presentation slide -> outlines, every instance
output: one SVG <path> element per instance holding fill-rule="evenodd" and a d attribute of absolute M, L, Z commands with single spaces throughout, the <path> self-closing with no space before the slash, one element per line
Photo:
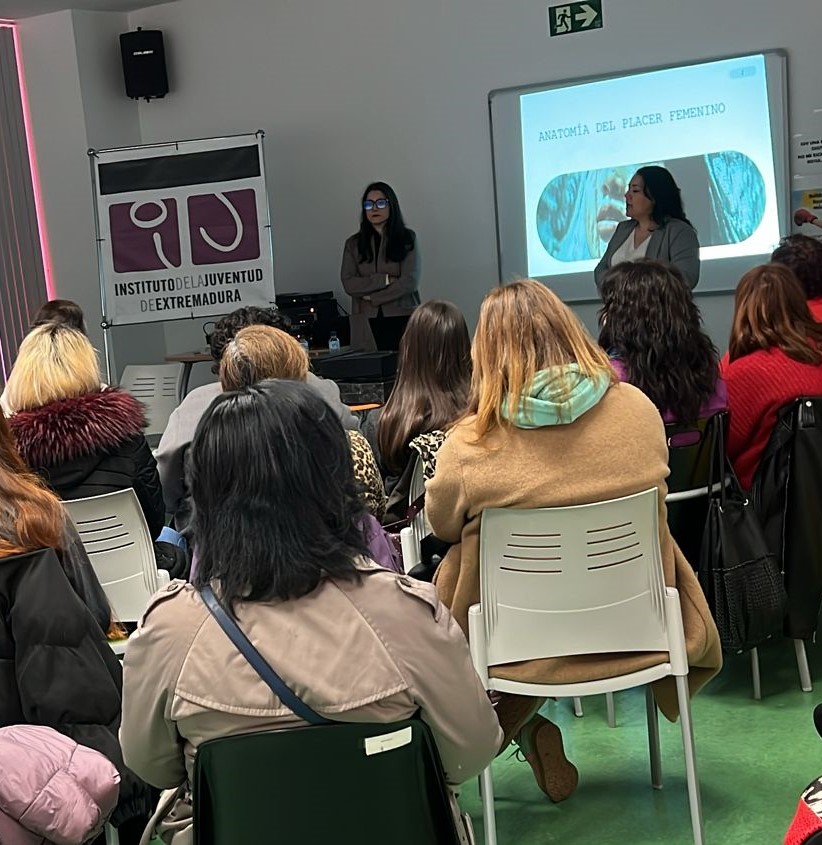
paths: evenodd
<path fill-rule="evenodd" d="M 686 214 L 698 232 L 702 261 L 768 253 L 780 238 L 777 186 L 765 56 L 757 55 L 643 73 L 521 94 L 519 100 L 522 159 L 523 212 L 528 275 L 544 277 L 591 271 L 602 256 L 618 222 L 626 219 L 624 193 L 633 173 L 642 165 L 655 164 L 669 168 L 681 190 Z"/>
<path fill-rule="evenodd" d="M 628 71 L 615 76 L 564 80 L 495 90 L 488 93 L 500 282 L 527 276 L 542 280 L 566 301 L 596 301 L 599 297 L 592 274 L 617 226 L 626 217 L 624 195 L 631 177 L 642 165 L 661 165 L 672 173 L 681 190 L 685 211 L 697 232 L 702 262 L 697 293 L 731 291 L 748 268 L 767 259 L 781 237 L 792 229 L 791 190 L 817 189 L 817 183 L 792 184 L 789 171 L 790 133 L 788 117 L 787 56 L 777 49 L 749 56 L 722 58 L 671 67 Z"/>

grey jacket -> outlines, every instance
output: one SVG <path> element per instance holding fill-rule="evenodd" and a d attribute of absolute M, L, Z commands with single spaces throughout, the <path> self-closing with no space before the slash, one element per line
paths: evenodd
<path fill-rule="evenodd" d="M 698 283 L 700 271 L 699 244 L 696 233 L 692 226 L 678 219 L 671 219 L 651 234 L 646 253 L 646 258 L 667 262 L 676 266 L 683 275 L 689 287 L 693 289 Z M 604 255 L 594 271 L 597 290 L 600 291 L 603 277 L 611 265 L 611 261 L 614 254 L 633 232 L 638 223 L 634 220 L 627 220 L 619 223 L 608 245 Z"/>
<path fill-rule="evenodd" d="M 175 514 L 175 522 L 179 531 L 184 526 L 187 509 L 185 505 L 187 494 L 184 476 L 185 454 L 191 442 L 198 423 L 213 399 L 223 392 L 219 381 L 196 388 L 188 393 L 178 407 L 173 411 L 155 454 L 167 513 Z M 341 401 L 339 388 L 333 381 L 322 379 L 309 372 L 307 382 L 337 413 L 344 427 L 349 430 L 359 430 L 358 420 Z"/>

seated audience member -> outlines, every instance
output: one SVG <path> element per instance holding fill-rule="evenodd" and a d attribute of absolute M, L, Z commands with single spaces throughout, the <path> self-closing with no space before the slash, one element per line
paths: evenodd
<path fill-rule="evenodd" d="M 149 789 L 124 766 L 118 741 L 121 701 L 121 668 L 104 635 L 112 620 L 108 602 L 60 502 L 24 464 L 15 451 L 5 419 L 0 415 L 0 634 L 0 727 L 22 724 L 40 725 L 52 728 L 103 754 L 116 765 L 122 777 L 119 799 L 112 822 L 120 828 L 120 842 L 136 845 L 151 809 Z"/>
<path fill-rule="evenodd" d="M 157 467 L 143 432 L 146 422 L 144 408 L 132 395 L 118 388 L 101 388 L 96 354 L 88 339 L 78 331 L 60 323 L 48 323 L 35 329 L 24 339 L 7 384 L 7 400 L 13 412 L 9 422 L 22 458 L 62 498 L 66 500 L 99 495 L 132 487 L 142 508 L 151 536 L 156 539 L 164 526 L 165 514 Z"/>
<path fill-rule="evenodd" d="M 744 275 L 736 289 L 735 305 L 728 351 L 722 362 L 722 373 L 728 388 L 730 423 L 727 451 L 742 487 L 750 491 L 756 469 L 776 423 L 778 409 L 800 396 L 822 396 L 822 326 L 815 322 L 806 302 L 805 292 L 792 271 L 778 262 L 754 268 Z"/>
<path fill-rule="evenodd" d="M 671 538 L 666 522 L 667 447 L 663 423 L 653 403 L 636 387 L 616 381 L 606 353 L 595 344 L 571 310 L 549 288 L 529 279 L 491 290 L 483 302 L 473 345 L 473 375 L 468 413 L 450 432 L 439 452 L 435 476 L 426 487 L 427 515 L 436 536 L 453 545 L 435 576 L 439 596 L 468 636 L 468 608 L 480 600 L 479 528 L 482 511 L 487 508 L 538 508 L 585 504 L 622 497 L 656 487 L 659 491 L 659 530 L 665 583 L 678 589 L 684 612 L 692 692 L 698 691 L 722 665 L 718 634 L 695 574 Z M 555 802 L 569 797 L 579 780 L 576 769 L 565 757 L 559 728 L 535 713 L 542 700 L 503 694 L 496 708 L 506 743 L 516 738 L 542 790 Z M 624 654 L 534 660 L 495 668 L 496 677 L 540 683 L 587 681 L 644 668 L 659 661 L 658 655 Z M 657 702 L 668 719 L 678 715 L 673 679 L 654 685 Z"/>
<path fill-rule="evenodd" d="M 822 323 L 822 242 L 814 238 L 799 234 L 785 236 L 771 255 L 771 261 L 786 266 L 792 270 L 803 288 L 809 309 L 814 320 Z"/>
<path fill-rule="evenodd" d="M 305 382 L 309 371 L 308 355 L 297 340 L 280 329 L 261 325 L 253 325 L 240 330 L 232 341 L 225 348 L 221 361 L 219 375 L 223 391 L 237 391 L 265 380 L 274 379 L 293 380 Z M 364 436 L 358 432 L 349 430 L 348 435 L 354 467 L 354 475 L 368 510 L 378 520 L 383 517 L 385 510 L 385 494 L 377 465 L 372 450 Z"/>
<path fill-rule="evenodd" d="M 445 429 L 462 414 L 466 406 L 471 374 L 469 333 L 462 313 L 450 302 L 432 300 L 421 305 L 413 312 L 400 342 L 398 368 L 396 381 L 386 405 L 369 413 L 362 429 L 376 453 L 385 478 L 386 490 L 389 496 L 386 524 L 405 519 L 412 475 L 418 452 L 410 445 L 418 436 Z"/>
<path fill-rule="evenodd" d="M 87 335 L 85 320 L 82 310 L 78 304 L 70 300 L 60 299 L 54 299 L 47 302 L 39 308 L 32 320 L 31 329 L 49 323 L 62 323 Z M 6 400 L 6 393 L 5 388 L 0 398 L 0 408 L 6 416 L 11 416 L 11 411 Z"/>
<path fill-rule="evenodd" d="M 691 423 L 727 409 L 727 391 L 719 373 L 719 354 L 708 335 L 702 330 L 700 313 L 689 288 L 677 268 L 648 259 L 618 264 L 608 271 L 602 282 L 603 307 L 600 313 L 600 344 L 607 352 L 618 378 L 639 388 L 657 406 L 665 423 L 678 422 Z"/>
<path fill-rule="evenodd" d="M 223 391 L 218 381 L 197 388 L 188 393 L 180 404 L 172 413 L 156 453 L 167 513 L 174 514 L 175 527 L 181 532 L 188 522 L 187 492 L 185 481 L 185 454 L 191 442 L 198 422 L 213 399 Z M 289 320 L 273 308 L 243 307 L 218 321 L 209 337 L 210 352 L 214 360 L 212 372 L 217 374 L 224 349 L 240 329 L 252 325 L 266 325 L 287 331 Z M 346 429 L 359 430 L 358 421 L 347 406 L 341 403 L 339 389 L 333 381 L 322 379 L 309 372 L 307 382 L 336 412 Z"/>
<path fill-rule="evenodd" d="M 199 566 L 194 584 L 175 583 L 154 598 L 125 656 L 124 717 L 120 736 L 128 765 L 154 786 L 168 789 L 192 782 L 194 757 L 200 743 L 218 737 L 305 725 L 279 700 L 223 632 L 201 599 L 199 590 L 210 585 L 266 661 L 313 710 L 339 721 L 390 722 L 420 714 L 432 730 L 449 784 L 457 784 L 478 774 L 497 752 L 502 736 L 493 710 L 473 668 L 465 638 L 431 587 L 381 569 L 366 559 L 362 536 L 356 526 L 365 511 L 357 493 L 343 429 L 334 411 L 306 384 L 271 381 L 217 397 L 202 417 L 192 443 L 189 458 L 194 533 L 198 539 Z M 174 809 L 174 843 L 188 842 L 183 822 L 191 815 L 190 799 L 182 798 Z M 221 666 L 221 684 L 213 683 L 214 666 Z"/>

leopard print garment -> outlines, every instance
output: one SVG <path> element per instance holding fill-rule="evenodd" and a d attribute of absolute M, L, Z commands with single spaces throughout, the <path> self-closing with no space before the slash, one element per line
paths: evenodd
<path fill-rule="evenodd" d="M 361 433 L 348 430 L 348 435 L 351 454 L 354 466 L 354 476 L 360 487 L 361 495 L 370 513 L 380 522 L 384 516 L 386 507 L 386 497 L 385 492 L 377 463 L 371 447 L 366 439 Z"/>

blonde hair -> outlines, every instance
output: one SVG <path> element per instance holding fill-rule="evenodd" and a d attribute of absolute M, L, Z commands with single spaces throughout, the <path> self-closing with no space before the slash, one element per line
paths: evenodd
<path fill-rule="evenodd" d="M 6 385 L 6 399 L 12 413 L 44 406 L 56 401 L 79 396 L 100 390 L 100 376 L 97 354 L 87 337 L 82 332 L 60 323 L 48 323 L 32 330 L 22 341 L 18 355 Z"/>
<path fill-rule="evenodd" d="M 264 325 L 253 325 L 240 330 L 224 350 L 220 361 L 219 378 L 224 391 L 237 390 L 250 386 L 260 381 L 272 378 L 305 381 L 309 366 L 308 355 L 298 341 L 282 330 Z"/>
<path fill-rule="evenodd" d="M 487 294 L 482 304 L 472 349 L 473 372 L 468 414 L 476 414 L 476 431 L 479 439 L 494 428 L 509 425 L 502 415 L 503 405 L 507 400 L 510 417 L 516 413 L 521 396 L 539 370 L 576 363 L 581 374 L 596 379 L 605 378 L 614 383 L 616 378 L 606 353 L 598 346 L 572 311 L 558 296 L 541 283 L 528 279 L 495 288 Z"/>

